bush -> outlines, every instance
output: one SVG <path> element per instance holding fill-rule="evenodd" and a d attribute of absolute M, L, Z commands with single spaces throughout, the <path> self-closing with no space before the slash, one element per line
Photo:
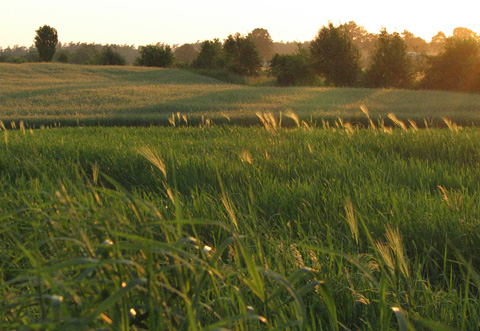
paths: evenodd
<path fill-rule="evenodd" d="M 447 39 L 444 50 L 439 55 L 429 58 L 428 65 L 424 78 L 422 82 L 422 87 L 429 89 L 452 90 L 468 92 L 475 91 L 480 91 L 480 47 L 479 42 L 474 39 L 461 39 L 453 37 Z"/>
<path fill-rule="evenodd" d="M 348 32 L 344 26 L 335 27 L 331 22 L 327 27 L 323 27 L 318 33 L 316 37 L 311 43 L 310 50 L 314 67 L 317 73 L 325 77 L 327 84 L 337 86 L 353 86 L 357 85 L 361 71 L 360 64 L 360 54 L 358 50 L 353 44 Z"/>
<path fill-rule="evenodd" d="M 176 61 L 179 63 L 184 64 L 188 64 L 195 60 L 197 57 L 199 53 L 192 44 L 183 44 L 183 45 L 174 49 L 174 53 Z"/>
<path fill-rule="evenodd" d="M 218 69 L 225 68 L 226 63 L 225 54 L 221 42 L 217 39 L 212 40 L 214 41 L 207 40 L 202 43 L 200 52 L 197 57 L 192 64 L 194 68 L 199 69 Z"/>
<path fill-rule="evenodd" d="M 97 59 L 97 64 L 104 65 L 113 65 L 122 66 L 126 64 L 126 61 L 124 57 L 110 46 L 106 45 L 108 46 L 103 47 L 102 51 L 98 54 Z"/>
<path fill-rule="evenodd" d="M 158 45 L 139 46 L 140 56 L 135 60 L 136 65 L 142 66 L 153 67 L 168 67 L 172 65 L 174 61 L 174 55 L 172 50 L 169 45 L 156 44 Z"/>
<path fill-rule="evenodd" d="M 393 88 L 408 88 L 412 86 L 413 82 L 413 69 L 411 60 L 407 52 L 407 47 L 401 37 L 398 33 L 389 34 L 386 29 L 382 29 L 376 43 L 375 49 L 371 57 L 371 63 L 366 73 L 367 85 L 372 87 Z"/>
<path fill-rule="evenodd" d="M 66 50 L 61 50 L 56 54 L 55 59 L 56 62 L 65 63 L 69 63 L 72 56 L 70 52 Z"/>
<path fill-rule="evenodd" d="M 227 63 L 227 68 L 233 72 L 242 76 L 256 76 L 260 71 L 262 64 L 259 53 L 253 40 L 242 36 L 238 32 L 237 34 L 228 36 L 224 43 L 223 48 L 225 52 Z"/>
<path fill-rule="evenodd" d="M 100 47 L 99 45 L 91 44 L 82 44 L 77 50 L 74 54 L 71 59 L 71 63 L 72 62 L 76 64 L 94 64 L 99 52 L 98 48 Z"/>
<path fill-rule="evenodd" d="M 47 25 L 42 26 L 44 27 L 40 27 L 36 30 L 35 43 L 36 48 L 37 46 L 40 61 L 45 62 L 51 62 L 55 53 L 58 42 L 58 37 L 57 30 Z"/>
<path fill-rule="evenodd" d="M 312 85 L 315 80 L 315 75 L 309 59 L 305 52 L 298 52 L 294 54 L 285 54 L 281 55 L 277 53 L 270 62 L 269 71 L 270 75 L 276 78 L 276 84 L 280 86 Z"/>

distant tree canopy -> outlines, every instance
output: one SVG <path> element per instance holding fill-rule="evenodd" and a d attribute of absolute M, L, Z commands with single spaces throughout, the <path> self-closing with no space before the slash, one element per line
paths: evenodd
<path fill-rule="evenodd" d="M 70 61 L 75 64 L 94 64 L 97 57 L 100 51 L 102 46 L 101 45 L 89 44 L 81 44 L 74 54 L 72 56 Z"/>
<path fill-rule="evenodd" d="M 275 55 L 270 62 L 269 68 L 269 72 L 276 80 L 276 84 L 280 86 L 312 85 L 315 81 L 315 73 L 312 66 L 309 52 L 304 49 L 299 47 L 299 50 L 293 54 L 275 54 Z"/>
<path fill-rule="evenodd" d="M 34 39 L 35 45 L 38 50 L 39 56 L 39 60 L 43 62 L 51 62 L 55 53 L 58 42 L 58 35 L 57 30 L 47 25 L 42 26 L 44 27 L 40 27 L 36 31 L 36 35 Z"/>
<path fill-rule="evenodd" d="M 422 87 L 429 89 L 452 90 L 468 92 L 476 91 L 480 91 L 480 46 L 479 41 L 470 36 L 466 39 L 452 37 L 447 39 L 444 50 L 438 55 L 429 58 L 429 66 L 425 73 L 425 76 L 422 82 Z"/>
<path fill-rule="evenodd" d="M 223 48 L 225 52 L 227 68 L 233 72 L 242 76 L 250 76 L 258 74 L 262 66 L 259 54 L 254 42 L 252 40 L 237 33 L 237 34 L 228 36 L 224 43 Z"/>
<path fill-rule="evenodd" d="M 271 59 L 274 54 L 274 44 L 272 39 L 267 29 L 259 28 L 255 28 L 252 32 L 248 34 L 247 38 L 253 41 L 258 51 L 260 57 L 263 61 L 267 61 Z"/>
<path fill-rule="evenodd" d="M 176 47 L 174 48 L 174 52 L 175 58 L 178 63 L 190 63 L 195 60 L 199 53 L 195 47 L 191 44 L 183 44 L 182 46 Z"/>
<path fill-rule="evenodd" d="M 426 53 L 428 50 L 428 46 L 427 42 L 423 39 L 414 35 L 414 34 L 406 30 L 404 30 L 401 34 L 406 46 L 407 46 L 407 52 Z"/>
<path fill-rule="evenodd" d="M 382 29 L 377 41 L 375 49 L 371 57 L 371 63 L 366 73 L 367 84 L 372 87 L 395 88 L 406 88 L 411 87 L 413 80 L 413 73 L 411 60 L 407 52 L 407 47 L 404 41 L 398 33 L 389 34 L 386 29 Z"/>
<path fill-rule="evenodd" d="M 174 55 L 172 50 L 169 45 L 158 44 L 156 45 L 139 46 L 140 56 L 136 60 L 136 64 L 140 66 L 155 67 L 168 67 L 172 65 L 174 61 Z"/>
<path fill-rule="evenodd" d="M 102 50 L 98 55 L 96 59 L 96 64 L 105 65 L 111 65 L 122 66 L 126 64 L 126 61 L 124 57 L 114 49 L 114 47 L 107 45 L 108 46 L 104 46 Z"/>
<path fill-rule="evenodd" d="M 335 27 L 331 22 L 329 25 L 322 28 L 318 33 L 315 39 L 311 42 L 310 47 L 311 54 L 314 68 L 317 72 L 325 77 L 327 84 L 337 86 L 353 86 L 357 84 L 361 70 L 359 62 L 360 56 L 358 49 L 354 46 L 350 37 L 346 29 L 342 26 Z"/>
<path fill-rule="evenodd" d="M 224 52 L 223 47 L 219 39 L 214 39 L 213 41 L 207 40 L 202 43 L 200 51 L 197 57 L 193 62 L 193 67 L 197 69 L 216 69 L 225 67 L 225 56 Z"/>

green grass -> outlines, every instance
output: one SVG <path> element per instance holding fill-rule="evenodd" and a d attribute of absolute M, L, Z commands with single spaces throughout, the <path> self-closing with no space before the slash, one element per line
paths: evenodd
<path fill-rule="evenodd" d="M 469 331 L 480 326 L 479 302 L 480 194 L 480 133 L 477 129 L 443 130 L 357 130 L 347 125 L 337 128 L 315 129 L 277 129 L 226 127 L 74 128 L 4 131 L 0 153 L 1 218 L 0 313 L 3 317 L 0 329 L 170 329 L 211 330 L 223 327 L 242 330 L 266 329 L 349 330 L 434 329 L 461 328 Z"/>
<path fill-rule="evenodd" d="M 479 329 L 480 247 L 480 130 L 456 125 L 478 123 L 479 95 L 428 91 L 315 88 L 279 88 L 228 84 L 183 70 L 128 67 L 104 67 L 49 64 L 0 65 L 0 254 L 0 329 L 81 330 L 285 330 L 424 330 Z M 98 125 L 160 124 L 169 125 L 125 128 Z M 263 124 L 246 127 L 220 124 Z M 360 130 L 357 121 L 369 127 Z M 449 129 L 431 128 L 441 124 Z"/>
<path fill-rule="evenodd" d="M 218 123 L 259 124 L 256 112 L 271 112 L 277 116 L 282 112 L 294 111 L 301 119 L 320 123 L 323 119 L 333 121 L 339 117 L 348 121 L 367 123 L 359 105 L 366 105 L 373 119 L 384 118 L 388 124 L 387 114 L 393 113 L 402 120 L 414 120 L 422 127 L 425 119 L 431 124 L 441 125 L 443 116 L 463 125 L 479 124 L 478 106 L 480 102 L 480 95 L 447 92 L 332 88 L 285 88 L 237 85 L 225 83 L 187 71 L 175 69 L 158 69 L 131 67 L 103 67 L 54 64 L 0 64 L 0 118 L 6 123 L 23 120 L 28 127 L 36 127 L 59 124 L 64 125 L 168 125 L 172 114 L 180 113 L 188 118 L 191 123 L 200 123 L 203 117 Z M 292 125 L 292 121 L 285 120 L 284 125 Z"/>

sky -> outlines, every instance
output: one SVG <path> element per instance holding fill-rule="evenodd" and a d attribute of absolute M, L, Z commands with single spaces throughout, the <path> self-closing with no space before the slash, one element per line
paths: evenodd
<path fill-rule="evenodd" d="M 217 38 L 223 40 L 230 34 L 238 32 L 246 34 L 257 28 L 267 29 L 274 41 L 308 41 L 313 39 L 320 28 L 330 21 L 337 24 L 353 21 L 373 33 L 378 33 L 383 26 L 390 32 L 407 30 L 428 41 L 439 31 L 443 31 L 448 37 L 455 27 L 465 27 L 480 33 L 479 0 L 458 0 L 454 1 L 434 0 L 407 0 L 401 1 L 373 0 L 336 0 L 307 1 L 303 0 L 289 1 L 280 0 L 274 1 L 252 0 L 235 1 L 221 0 L 172 0 L 168 1 L 140 0 L 129 1 L 121 0 L 82 0 L 77 2 L 61 0 L 2 0 L 0 7 L 0 47 L 33 45 L 35 30 L 46 24 L 57 29 L 60 43 L 79 42 L 107 44 L 124 44 L 140 46 L 159 42 L 171 45 L 189 43 Z"/>

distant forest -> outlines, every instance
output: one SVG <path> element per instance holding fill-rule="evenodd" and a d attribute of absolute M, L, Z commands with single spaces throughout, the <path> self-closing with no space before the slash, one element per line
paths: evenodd
<path fill-rule="evenodd" d="M 451 37 L 440 31 L 428 42 L 408 31 L 390 33 L 385 29 L 372 33 L 351 21 L 337 26 L 330 23 L 320 29 L 313 40 L 305 42 L 274 42 L 267 29 L 257 28 L 246 35 L 234 34 L 223 40 L 215 39 L 180 45 L 168 45 L 160 43 L 137 47 L 133 45 L 106 45 L 91 43 L 59 43 L 57 30 L 46 25 L 38 29 L 34 47 L 17 46 L 0 49 L 0 62 L 17 63 L 54 61 L 63 63 L 103 65 L 131 65 L 161 67 L 177 67 L 195 70 L 201 74 L 234 83 L 246 83 L 245 77 L 273 77 L 275 86 L 323 86 L 453 90 L 465 92 L 480 92 L 480 35 L 464 26 L 455 28 Z"/>
<path fill-rule="evenodd" d="M 55 62 L 62 54 L 69 54 L 69 62 L 79 64 L 91 64 L 93 59 L 102 49 L 105 45 L 93 43 L 72 42 L 66 43 L 60 42 L 57 47 Z M 361 62 L 364 67 L 368 66 L 370 55 L 374 49 L 379 33 L 373 33 L 369 32 L 363 27 L 352 21 L 343 25 L 348 29 L 354 45 L 359 49 L 362 61 Z M 412 52 L 430 55 L 435 55 L 441 51 L 447 38 L 444 32 L 440 31 L 428 42 L 421 38 L 416 36 L 411 32 L 404 30 L 401 35 L 405 42 L 408 52 Z M 9 62 L 18 63 L 39 61 L 38 52 L 33 44 L 29 47 L 23 46 L 16 45 L 4 49 L 0 47 L 0 62 Z M 175 44 L 171 46 L 178 63 L 187 63 L 192 61 L 200 51 L 203 41 L 196 41 L 198 42 L 183 45 Z M 281 42 L 273 42 L 273 51 L 271 55 L 278 54 L 282 55 L 287 54 L 293 54 L 298 50 L 299 46 L 308 47 L 311 42 Z M 121 45 L 111 44 L 115 51 L 122 55 L 128 64 L 134 64 L 136 59 L 139 55 L 139 48 L 134 45 Z M 453 31 L 453 37 L 463 38 L 478 37 L 476 33 L 468 28 L 458 27 Z"/>
<path fill-rule="evenodd" d="M 57 47 L 56 56 L 54 60 L 58 60 L 58 57 L 65 52 L 71 55 L 70 62 L 77 64 L 90 64 L 94 56 L 102 50 L 105 45 L 94 43 L 68 42 L 70 43 L 59 43 Z M 33 62 L 39 62 L 38 52 L 34 44 L 29 47 L 15 45 L 12 47 L 8 47 L 4 49 L 0 47 L 0 62 L 20 63 Z M 196 41 L 198 42 L 180 45 L 176 44 L 172 46 L 177 62 L 184 63 L 190 62 L 200 51 L 203 41 Z M 140 54 L 139 48 L 134 45 L 126 45 L 108 44 L 126 59 L 127 64 L 133 65 Z M 274 42 L 274 53 L 283 54 L 291 54 L 297 51 L 299 44 L 308 46 L 309 42 L 297 43 L 299 42 Z M 191 47 L 192 52 L 182 52 L 183 50 Z"/>

